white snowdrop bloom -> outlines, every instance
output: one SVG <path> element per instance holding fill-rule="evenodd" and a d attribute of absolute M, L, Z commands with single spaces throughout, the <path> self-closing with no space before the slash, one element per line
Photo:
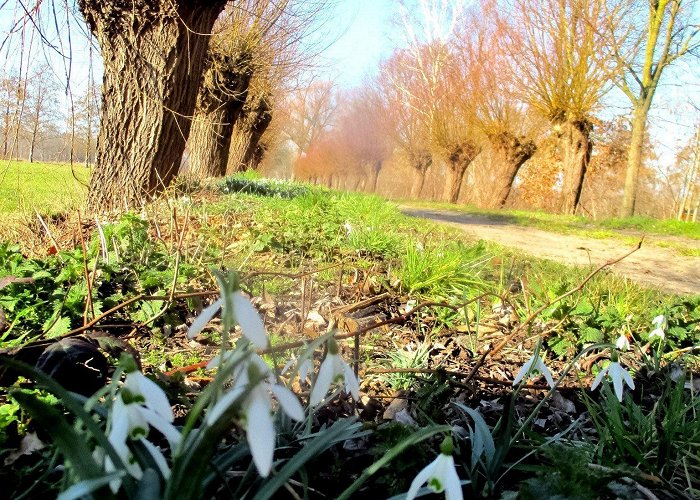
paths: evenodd
<path fill-rule="evenodd" d="M 463 499 L 462 489 L 459 477 L 456 471 L 453 456 L 441 453 L 437 458 L 418 473 L 412 482 L 408 492 L 406 495 L 406 500 L 411 500 L 415 498 L 421 486 L 426 483 L 431 490 L 436 493 L 444 492 L 446 500 L 459 500 Z"/>
<path fill-rule="evenodd" d="M 626 335 L 622 334 L 616 341 L 615 345 L 616 345 L 617 349 L 622 351 L 626 351 L 630 349 L 630 343 Z"/>
<path fill-rule="evenodd" d="M 242 426 L 246 431 L 246 437 L 254 462 L 259 473 L 263 477 L 267 477 L 271 469 L 273 459 L 276 437 L 272 408 L 272 399 L 270 395 L 274 395 L 281 409 L 291 418 L 301 422 L 305 416 L 304 411 L 295 394 L 285 387 L 275 383 L 273 374 L 263 360 L 254 353 L 246 363 L 241 363 L 241 367 L 234 373 L 234 383 L 231 389 L 225 393 L 209 411 L 206 418 L 207 425 L 211 425 L 218 420 L 231 405 L 248 391 L 248 393 L 241 402 L 241 412 Z M 258 381 L 254 387 L 248 388 L 252 379 Z"/>
<path fill-rule="evenodd" d="M 175 449 L 180 443 L 182 437 L 180 433 L 172 424 L 174 418 L 170 404 L 163 390 L 139 371 L 135 370 L 127 373 L 124 384 L 119 390 L 113 402 L 110 413 L 110 424 L 108 436 L 108 440 L 126 467 L 129 474 L 138 480 L 143 475 L 139 464 L 133 461 L 128 445 L 128 440 L 139 440 L 145 443 L 150 427 L 155 428 L 165 436 L 171 448 Z M 153 445 L 147 447 L 165 478 L 169 475 L 167 464 L 158 449 Z M 105 456 L 105 470 L 110 473 L 116 469 L 109 456 Z M 116 493 L 121 483 L 120 479 L 110 482 L 111 489 Z"/>
<path fill-rule="evenodd" d="M 600 384 L 607 373 L 613 382 L 613 384 L 615 393 L 619 401 L 622 402 L 624 387 L 625 382 L 632 390 L 636 389 L 632 378 L 625 368 L 622 367 L 619 362 L 613 361 L 607 367 L 600 371 L 592 383 L 591 390 L 595 390 Z"/>
<path fill-rule="evenodd" d="M 232 300 L 235 318 L 240 327 L 243 334 L 260 349 L 264 349 L 268 347 L 268 339 L 263 322 L 257 311 L 248 299 L 244 297 L 240 291 L 236 291 L 233 295 Z"/>
<path fill-rule="evenodd" d="M 230 304 L 233 309 L 233 314 L 236 321 L 240 327 L 242 334 L 260 349 L 265 349 L 268 345 L 268 339 L 263 322 L 257 311 L 248 299 L 244 297 L 240 291 L 236 291 L 231 296 Z M 193 338 L 204 329 L 204 328 L 219 311 L 224 303 L 224 299 L 220 298 L 207 307 L 197 316 L 188 330 L 187 334 L 188 338 Z"/>
<path fill-rule="evenodd" d="M 310 406 L 316 406 L 324 399 L 332 385 L 340 381 L 344 382 L 346 391 L 351 393 L 355 400 L 359 400 L 359 383 L 352 369 L 342 358 L 339 353 L 339 349 L 336 340 L 332 338 L 328 341 L 328 352 L 319 369 L 319 372 L 311 392 L 309 402 Z"/>
<path fill-rule="evenodd" d="M 513 386 L 514 386 L 521 382 L 527 374 L 529 380 L 533 373 L 538 372 L 544 376 L 549 386 L 553 388 L 555 384 L 551 373 L 544 363 L 542 359 L 538 356 L 533 355 L 520 369 L 513 382 Z"/>
<path fill-rule="evenodd" d="M 652 320 L 652 324 L 656 327 L 649 335 L 649 340 L 651 340 L 658 337 L 662 340 L 666 339 L 665 338 L 665 334 L 664 327 L 666 323 L 665 315 L 659 315 Z"/>

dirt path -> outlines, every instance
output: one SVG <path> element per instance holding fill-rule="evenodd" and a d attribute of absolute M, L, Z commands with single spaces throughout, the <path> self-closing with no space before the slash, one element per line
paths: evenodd
<path fill-rule="evenodd" d="M 411 216 L 424 218 L 454 226 L 480 239 L 491 240 L 504 246 L 516 248 L 535 256 L 573 265 L 596 266 L 625 254 L 632 247 L 614 239 L 597 239 L 549 232 L 534 228 L 521 226 L 487 216 L 446 211 L 419 209 L 400 207 L 402 212 Z M 656 246 L 650 243 L 659 240 L 665 240 L 663 236 L 654 235 L 646 238 L 642 248 L 621 262 L 611 267 L 612 271 L 645 285 L 650 285 L 665 291 L 683 294 L 700 294 L 700 257 L 682 256 L 672 249 Z M 700 242 L 684 239 L 684 245 L 700 247 Z M 674 236 L 668 240 L 678 240 Z"/>

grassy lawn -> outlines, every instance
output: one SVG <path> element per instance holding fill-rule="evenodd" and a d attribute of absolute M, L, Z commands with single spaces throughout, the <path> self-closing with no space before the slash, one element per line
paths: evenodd
<path fill-rule="evenodd" d="M 73 210 L 82 204 L 86 191 L 85 185 L 89 178 L 89 171 L 82 166 L 76 164 L 72 170 L 70 165 L 64 164 L 42 163 L 29 163 L 25 161 L 1 161 L 0 166 L 0 215 L 33 213 L 35 209 L 44 214 L 53 214 Z"/>

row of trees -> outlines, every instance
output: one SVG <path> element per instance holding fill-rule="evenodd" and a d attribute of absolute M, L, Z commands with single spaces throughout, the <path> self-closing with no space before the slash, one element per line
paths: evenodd
<path fill-rule="evenodd" d="M 298 176 L 333 182 L 333 177 L 363 170 L 368 177 L 376 175 L 370 165 L 379 165 L 399 152 L 414 172 L 413 196 L 420 196 L 428 170 L 440 164 L 446 173 L 442 198 L 456 203 L 472 165 L 480 156 L 479 171 L 470 172 L 470 190 L 480 190 L 483 205 L 497 207 L 506 204 L 523 165 L 540 151 L 558 165 L 550 195 L 559 197 L 555 209 L 565 213 L 579 212 L 584 187 L 594 153 L 594 137 L 604 96 L 614 88 L 629 102 L 623 166 L 620 161 L 611 162 L 601 156 L 597 164 L 624 170 L 619 211 L 623 216 L 633 215 L 640 190 L 639 176 L 646 177 L 643 161 L 650 148 L 647 127 L 650 108 L 664 71 L 679 58 L 691 54 L 696 47 L 698 31 L 689 20 L 693 3 L 682 0 L 649 1 L 627 0 L 601 0 L 485 1 L 468 10 L 459 1 L 418 1 L 414 11 L 405 10 L 402 26 L 406 41 L 383 65 L 379 77 L 347 100 L 335 127 L 327 128 L 296 166 Z M 353 109 L 365 102 L 378 112 L 363 112 L 365 126 L 386 138 L 387 146 L 375 147 L 376 138 L 363 143 L 375 156 L 365 159 L 358 146 L 348 147 L 346 135 L 360 125 Z"/>
<path fill-rule="evenodd" d="M 341 176 L 354 178 L 350 187 L 376 188 L 378 174 L 388 158 L 401 157 L 414 173 L 413 195 L 421 196 L 428 171 L 445 170 L 444 199 L 458 201 L 466 177 L 490 206 L 501 206 L 508 200 L 524 165 L 539 163 L 533 158 L 546 152 L 559 168 L 544 163 L 559 211 L 576 213 L 593 153 L 593 134 L 603 95 L 616 86 L 630 102 L 630 132 L 625 154 L 625 185 L 621 211 L 624 216 L 634 212 L 647 137 L 648 114 L 662 74 L 670 64 L 694 50 L 697 31 L 689 21 L 692 0 L 485 0 L 469 10 L 461 0 L 413 0 L 404 4 L 400 29 L 404 35 L 401 47 L 383 64 L 378 78 L 338 100 L 331 85 L 316 82 L 295 101 L 280 97 L 292 93 L 291 82 L 314 51 L 299 46 L 320 25 L 328 0 L 198 0 L 146 0 L 133 5 L 113 0 L 77 1 L 78 8 L 100 48 L 104 71 L 97 158 L 88 201 L 93 209 L 133 206 L 158 193 L 183 171 L 194 177 L 214 176 L 256 165 L 270 145 L 292 146 L 300 176 L 337 184 Z M 25 26 L 46 26 L 30 17 L 57 13 L 58 4 L 41 2 L 33 10 L 22 9 Z"/>
<path fill-rule="evenodd" d="M 44 65 L 22 77 L 15 75 L 0 75 L 0 155 L 1 159 L 25 158 L 31 161 L 74 161 L 89 164 L 94 160 L 99 118 L 99 89 L 93 85 L 74 97 L 72 111 L 62 112 L 57 103 L 62 101 L 62 90 L 59 79 L 52 73 L 49 67 Z"/>

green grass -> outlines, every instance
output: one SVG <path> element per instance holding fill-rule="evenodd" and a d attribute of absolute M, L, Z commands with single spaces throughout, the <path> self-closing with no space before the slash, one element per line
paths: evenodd
<path fill-rule="evenodd" d="M 565 233 L 580 234 L 596 238 L 625 237 L 620 231 L 631 231 L 648 234 L 677 236 L 700 240 L 700 224 L 671 220 L 654 219 L 650 217 L 636 216 L 628 218 L 615 218 L 596 221 L 582 216 L 561 215 L 538 211 L 508 210 L 490 210 L 477 208 L 473 206 L 456 205 L 448 203 L 410 200 L 400 200 L 399 204 L 416 208 L 449 210 L 471 214 L 488 216 L 498 221 L 509 222 L 523 226 L 534 227 L 545 230 Z"/>
<path fill-rule="evenodd" d="M 0 161 L 0 215 L 33 213 L 35 209 L 46 216 L 72 210 L 78 207 L 83 203 L 87 190 L 85 186 L 89 178 L 89 171 L 82 166 L 76 165 L 72 170 L 70 165 L 46 163 L 31 163 L 24 161 Z"/>

